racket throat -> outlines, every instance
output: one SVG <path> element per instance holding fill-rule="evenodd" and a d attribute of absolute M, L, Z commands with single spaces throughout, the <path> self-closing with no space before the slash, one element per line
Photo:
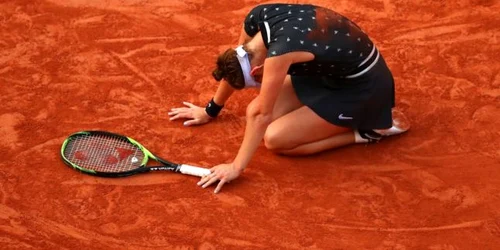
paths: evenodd
<path fill-rule="evenodd" d="M 152 171 L 169 171 L 180 172 L 180 166 L 158 166 L 156 167 L 150 167 L 149 170 Z"/>

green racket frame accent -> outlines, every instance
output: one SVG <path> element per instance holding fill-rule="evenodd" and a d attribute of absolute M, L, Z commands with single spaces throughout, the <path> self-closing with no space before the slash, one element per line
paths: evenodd
<path fill-rule="evenodd" d="M 149 158 L 153 159 L 158 161 L 158 158 L 156 157 L 148 150 L 138 142 L 133 139 L 129 137 L 123 136 L 125 138 L 130 142 L 139 148 L 144 154 L 145 155 L 142 162 L 141 161 L 141 166 L 145 166 L 149 160 Z"/>
<path fill-rule="evenodd" d="M 77 132 L 71 135 L 63 142 L 60 153 L 62 155 L 61 156 L 66 164 L 76 169 L 87 173 L 94 174 L 98 173 L 96 171 L 83 168 L 73 163 L 66 158 L 64 154 L 64 150 L 66 149 L 67 144 L 71 141 L 74 136 L 81 135 L 87 135 L 91 134 L 91 132 L 83 131 L 79 132 Z"/>
<path fill-rule="evenodd" d="M 178 172 L 180 165 L 168 161 L 155 156 L 147 149 L 137 141 L 129 137 L 114 133 L 105 131 L 99 131 L 82 131 L 74 133 L 71 135 L 63 142 L 60 153 L 63 160 L 66 164 L 73 168 L 85 173 L 98 176 L 107 177 L 121 177 L 143 172 L 154 170 L 159 170 L 166 169 Z M 99 172 L 94 170 L 90 170 L 79 166 L 75 164 L 65 157 L 64 152 L 68 143 L 72 140 L 73 137 L 80 135 L 90 135 L 93 134 L 107 135 L 115 137 L 120 137 L 123 139 L 128 141 L 137 147 L 143 152 L 144 156 L 141 163 L 140 167 L 134 170 L 126 171 L 127 172 L 113 173 Z M 165 165 L 166 166 L 159 166 L 156 168 L 147 168 L 146 165 L 150 158 L 151 159 L 155 160 Z"/>

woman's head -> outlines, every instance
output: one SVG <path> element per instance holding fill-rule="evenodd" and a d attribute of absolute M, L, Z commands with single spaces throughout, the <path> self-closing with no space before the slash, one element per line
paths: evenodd
<path fill-rule="evenodd" d="M 216 67 L 212 73 L 212 75 L 216 81 L 220 81 L 225 78 L 229 85 L 236 89 L 243 89 L 245 85 L 244 76 L 240 65 L 238 60 L 236 51 L 230 48 L 218 56 L 216 63 Z"/>
<path fill-rule="evenodd" d="M 242 89 L 246 87 L 259 87 L 262 79 L 262 65 L 257 66 L 255 65 L 252 66 L 256 58 L 254 53 L 245 46 L 240 46 L 235 49 L 228 49 L 218 57 L 216 64 L 216 68 L 212 73 L 215 80 L 219 81 L 225 79 L 234 89 Z"/>

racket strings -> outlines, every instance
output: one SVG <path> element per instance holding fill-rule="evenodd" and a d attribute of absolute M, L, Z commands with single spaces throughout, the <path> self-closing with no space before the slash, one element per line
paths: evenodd
<path fill-rule="evenodd" d="M 76 136 L 69 141 L 64 151 L 65 157 L 71 162 L 83 168 L 94 171 L 112 173 L 129 171 L 140 167 L 144 158 L 143 152 L 137 147 L 124 138 L 109 135 L 93 134 L 81 135 Z"/>

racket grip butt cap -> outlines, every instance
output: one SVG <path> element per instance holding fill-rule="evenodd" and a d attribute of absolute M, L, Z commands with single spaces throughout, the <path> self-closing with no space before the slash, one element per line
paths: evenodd
<path fill-rule="evenodd" d="M 211 172 L 209 169 L 205 168 L 197 167 L 189 165 L 183 164 L 181 164 L 180 167 L 179 171 L 183 174 L 186 174 L 201 177 L 210 174 Z"/>

